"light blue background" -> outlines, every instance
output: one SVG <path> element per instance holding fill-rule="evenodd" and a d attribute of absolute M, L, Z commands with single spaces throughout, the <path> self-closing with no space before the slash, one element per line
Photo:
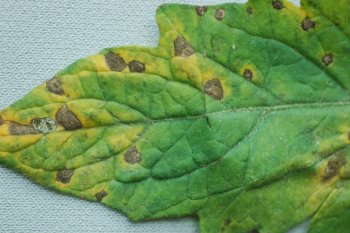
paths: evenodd
<path fill-rule="evenodd" d="M 227 0 L 154 0 L 150 1 L 134 0 L 102 0 L 80 1 L 40 0 L 16 1 L 0 0 L 0 108 L 3 108 L 22 97 L 34 87 L 53 76 L 56 72 L 78 59 L 97 52 L 104 48 L 132 44 L 151 46 L 156 46 L 158 38 L 158 31 L 155 20 L 155 10 L 160 4 L 168 2 L 186 3 L 200 5 L 217 4 L 227 2 Z M 66 232 L 101 232 L 146 233 L 150 232 L 159 233 L 199 233 L 198 225 L 195 219 L 166 220 L 136 224 L 129 222 L 123 215 L 95 203 L 91 203 L 45 190 L 10 170 L 0 167 L 0 232 Z"/>

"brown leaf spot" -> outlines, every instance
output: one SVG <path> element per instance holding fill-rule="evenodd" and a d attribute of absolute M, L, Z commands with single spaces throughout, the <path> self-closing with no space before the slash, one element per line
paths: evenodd
<path fill-rule="evenodd" d="M 190 56 L 195 53 L 195 51 L 194 49 L 189 43 L 183 36 L 178 36 L 174 42 L 175 57 L 176 56 L 186 57 Z"/>
<path fill-rule="evenodd" d="M 5 122 L 1 116 L 0 117 L 0 126 L 4 124 Z"/>
<path fill-rule="evenodd" d="M 308 17 L 307 17 L 302 21 L 301 26 L 304 31 L 307 31 L 311 29 L 315 28 L 316 24 L 314 21 L 313 21 Z"/>
<path fill-rule="evenodd" d="M 248 7 L 247 10 L 246 10 L 249 15 L 253 13 L 253 8 L 252 7 Z"/>
<path fill-rule="evenodd" d="M 75 170 L 69 170 L 65 169 L 61 171 L 58 171 L 56 174 L 56 181 L 58 181 L 64 184 L 66 184 L 70 182 L 72 175 L 73 177 L 74 171 Z"/>
<path fill-rule="evenodd" d="M 284 8 L 284 6 L 282 2 L 278 0 L 274 1 L 273 2 L 273 7 L 278 10 L 280 10 Z"/>
<path fill-rule="evenodd" d="M 130 163 L 128 164 L 133 164 L 141 162 L 142 159 L 141 156 L 138 151 L 136 147 L 137 146 L 133 146 L 129 148 L 124 155 L 124 158 L 125 162 Z"/>
<path fill-rule="evenodd" d="M 332 53 L 328 53 L 322 57 L 322 62 L 327 66 L 329 66 L 332 62 L 333 64 L 333 55 Z"/>
<path fill-rule="evenodd" d="M 15 122 L 10 122 L 9 125 L 9 133 L 12 135 L 24 135 L 37 134 L 38 132 L 34 129 L 32 125 L 22 125 Z"/>
<path fill-rule="evenodd" d="M 103 190 L 104 191 L 99 192 L 95 194 L 96 199 L 98 202 L 103 201 L 101 200 L 109 194 L 107 192 Z"/>
<path fill-rule="evenodd" d="M 54 76 L 54 77 L 47 81 L 46 83 L 46 87 L 48 91 L 57 95 L 64 95 L 64 91 L 62 87 L 62 85 L 60 79 L 56 76 Z"/>
<path fill-rule="evenodd" d="M 215 14 L 215 18 L 218 20 L 223 20 L 225 16 L 225 11 L 222 9 L 217 9 Z"/>
<path fill-rule="evenodd" d="M 243 73 L 243 76 L 246 80 L 251 81 L 252 80 L 254 76 L 252 71 L 249 69 L 245 69 Z"/>
<path fill-rule="evenodd" d="M 55 117 L 58 124 L 62 125 L 65 129 L 66 130 L 74 130 L 82 128 L 82 125 L 80 121 L 76 115 L 71 111 L 70 111 L 66 105 L 62 106 L 57 112 Z"/>
<path fill-rule="evenodd" d="M 197 5 L 196 10 L 198 16 L 202 16 L 207 12 L 208 8 L 207 6 L 198 6 Z"/>
<path fill-rule="evenodd" d="M 110 69 L 110 70 L 114 71 L 118 71 L 119 72 L 123 70 L 127 65 L 125 61 L 122 57 L 117 54 L 114 53 L 110 51 L 105 56 L 105 60 L 107 65 Z"/>
<path fill-rule="evenodd" d="M 333 158 L 331 158 L 328 162 L 327 166 L 325 169 L 323 176 L 323 180 L 327 180 L 330 179 L 335 176 L 339 174 L 340 170 L 346 163 L 346 158 L 343 156 L 337 156 Z"/>
<path fill-rule="evenodd" d="M 223 99 L 224 95 L 223 90 L 221 83 L 219 79 L 213 78 L 215 79 L 208 80 L 205 85 L 204 88 L 205 93 L 210 96 L 217 100 L 219 100 Z"/>
<path fill-rule="evenodd" d="M 131 72 L 141 73 L 145 71 L 145 64 L 140 62 L 136 60 L 134 60 L 129 63 L 129 68 Z"/>

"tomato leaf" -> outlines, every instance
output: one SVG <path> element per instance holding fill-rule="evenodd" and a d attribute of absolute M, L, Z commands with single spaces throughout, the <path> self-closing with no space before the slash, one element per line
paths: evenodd
<path fill-rule="evenodd" d="M 21 172 L 37 183 L 60 192 L 103 204 L 123 212 L 133 221 L 193 215 L 199 216 L 201 232 L 253 233 L 282 232 L 311 217 L 310 233 L 347 232 L 350 227 L 349 139 L 350 124 L 350 1 L 302 0 L 300 9 L 287 1 L 252 0 L 245 4 L 227 4 L 207 7 L 167 4 L 158 9 L 157 16 L 161 37 L 157 48 L 147 48 L 134 46 L 106 49 L 97 54 L 77 61 L 15 103 L 0 112 L 0 163 Z"/>

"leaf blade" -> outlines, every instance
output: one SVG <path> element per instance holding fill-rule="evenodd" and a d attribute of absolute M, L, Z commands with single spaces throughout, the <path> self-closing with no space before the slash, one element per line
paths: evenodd
<path fill-rule="evenodd" d="M 349 89 L 348 66 L 344 65 L 349 56 L 344 49 L 349 47 L 346 24 L 327 30 L 333 23 L 322 17 L 324 9 L 317 5 L 304 1 L 304 9 L 297 8 L 285 1 L 279 1 L 283 7 L 276 7 L 274 2 L 261 1 L 249 1 L 246 5 L 231 4 L 209 7 L 203 15 L 199 15 L 196 7 L 183 5 L 165 5 L 158 9 L 157 20 L 162 31 L 158 48 L 127 47 L 107 49 L 98 54 L 78 61 L 56 75 L 53 79 L 33 90 L 28 96 L 1 112 L 3 122 L 1 128 L 0 161 L 24 173 L 42 185 L 104 204 L 122 211 L 134 220 L 174 217 L 199 214 L 202 232 L 282 232 L 317 212 L 335 188 L 346 184 L 346 179 L 338 175 L 345 165 L 339 158 L 347 158 Z M 44 124 L 44 119 L 56 119 L 57 126 L 52 133 L 35 132 L 33 118 Z M 319 224 L 327 213 L 322 206 L 310 229 L 325 231 L 326 227 Z M 287 216 L 292 210 L 296 213 L 293 217 Z M 342 38 L 334 42 L 328 38 Z M 242 216 L 240 211 L 248 209 Z"/>

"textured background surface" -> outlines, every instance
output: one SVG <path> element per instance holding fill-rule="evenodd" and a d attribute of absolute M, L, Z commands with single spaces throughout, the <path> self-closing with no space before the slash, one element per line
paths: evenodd
<path fill-rule="evenodd" d="M 0 108 L 3 108 L 26 94 L 34 87 L 53 76 L 56 72 L 65 67 L 79 58 L 95 53 L 106 47 L 110 47 L 133 44 L 156 46 L 158 38 L 158 31 L 155 20 L 155 12 L 158 5 L 168 2 L 177 2 L 201 5 L 225 3 L 229 0 L 154 0 L 150 1 L 136 0 L 120 0 L 68 1 L 44 0 L 12 1 L 0 0 Z M 166 220 L 136 224 L 131 223 L 122 215 L 95 203 L 91 203 L 54 193 L 36 185 L 19 175 L 0 166 L 0 232 L 66 232 L 101 232 L 146 233 L 150 232 L 159 233 L 199 233 L 198 224 L 194 219 Z M 296 232 L 304 232 L 299 228 Z"/>

